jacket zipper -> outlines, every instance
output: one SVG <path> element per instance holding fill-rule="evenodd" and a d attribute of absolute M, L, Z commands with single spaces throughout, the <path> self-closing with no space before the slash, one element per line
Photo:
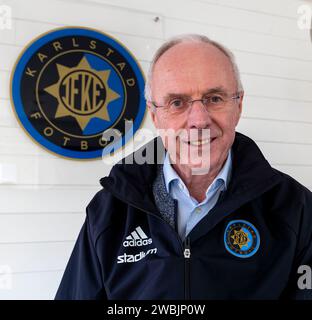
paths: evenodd
<path fill-rule="evenodd" d="M 186 237 L 183 243 L 182 242 L 179 235 L 175 232 L 173 233 L 175 233 L 183 251 L 184 261 L 184 296 L 185 300 L 190 300 L 190 259 L 191 255 L 190 238 L 189 236 Z M 138 207 L 128 202 L 130 205 L 148 214 L 150 214 L 154 216 L 162 221 L 165 221 L 162 219 L 157 215 L 144 209 Z"/>
<path fill-rule="evenodd" d="M 184 254 L 185 274 L 184 280 L 185 288 L 185 299 L 188 300 L 190 299 L 190 261 L 191 255 L 190 238 L 191 237 L 187 236 L 184 243 Z"/>

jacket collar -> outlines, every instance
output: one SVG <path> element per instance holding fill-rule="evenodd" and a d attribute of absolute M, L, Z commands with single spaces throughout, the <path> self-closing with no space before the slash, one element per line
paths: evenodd
<path fill-rule="evenodd" d="M 206 191 L 206 198 L 210 190 L 215 190 L 222 185 L 222 189 L 226 189 L 228 185 L 230 178 L 231 173 L 232 161 L 231 150 L 229 150 L 227 158 L 223 166 Z M 176 183 L 183 185 L 185 187 L 183 192 L 185 192 L 189 197 L 189 193 L 186 188 L 184 183 L 171 164 L 171 160 L 167 151 L 164 161 L 163 168 L 163 172 L 166 190 L 169 194 L 171 191 L 171 189 L 174 185 Z"/>
<path fill-rule="evenodd" d="M 271 167 L 253 140 L 242 134 L 236 132 L 235 140 L 232 146 L 232 175 L 226 193 L 222 200 L 222 208 L 227 212 L 244 203 L 258 196 L 271 188 L 280 181 L 281 175 Z M 157 173 L 157 164 L 150 164 L 146 163 L 142 164 L 126 164 L 135 156 L 134 153 L 125 158 L 119 163 L 113 166 L 109 176 L 101 179 L 100 182 L 102 186 L 123 201 L 149 212 L 157 214 L 158 212 L 153 199 L 152 185 Z M 135 152 L 144 156 L 150 152 L 154 153 L 154 163 L 160 162 L 164 157 L 165 150 L 160 137 L 157 137 Z"/>

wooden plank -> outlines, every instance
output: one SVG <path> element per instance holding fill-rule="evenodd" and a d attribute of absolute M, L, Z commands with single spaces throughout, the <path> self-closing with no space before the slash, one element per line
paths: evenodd
<path fill-rule="evenodd" d="M 1 82 L 0 91 L 0 99 L 9 99 L 10 95 L 10 72 L 6 71 L 0 71 L 0 84 Z"/>
<path fill-rule="evenodd" d="M 6 44 L 0 44 L 0 69 L 2 71 L 11 71 L 13 68 L 15 61 L 19 54 L 21 50 L 21 48 L 17 46 Z M 2 36 L 0 39 L 0 43 L 2 42 Z"/>
<path fill-rule="evenodd" d="M 244 73 L 263 75 L 265 76 L 282 78 L 308 81 L 312 81 L 312 63 L 309 61 L 305 61 L 278 57 L 265 55 L 257 53 L 247 52 L 236 50 L 234 52 L 240 71 Z"/>
<path fill-rule="evenodd" d="M 98 186 L 100 178 L 108 174 L 111 168 L 111 165 L 105 163 L 101 160 L 87 161 L 74 161 L 56 157 L 42 157 L 23 155 L 25 156 L 13 155 L 1 155 L 1 163 L 14 165 L 17 175 L 17 181 L 13 183 L 24 185 L 77 185 Z"/>
<path fill-rule="evenodd" d="M 36 214 L 4 214 L 0 215 L 0 243 L 28 242 L 43 241 L 72 241 L 76 239 L 85 218 L 85 213 L 81 214 L 73 214 L 67 213 L 65 214 L 42 214 L 44 215 Z"/>
<path fill-rule="evenodd" d="M 18 122 L 14 115 L 8 113 L 13 113 L 11 109 L 6 113 L 11 117 L 11 121 L 14 122 L 14 127 L 0 127 L 0 154 L 11 155 L 17 155 L 15 154 L 24 155 L 31 155 L 35 156 L 46 155 L 47 152 L 45 150 L 35 143 L 29 137 L 24 131 Z M 4 119 L 1 121 L 8 123 L 8 119 Z"/>
<path fill-rule="evenodd" d="M 253 139 L 259 141 L 288 143 L 303 144 L 312 144 L 312 124 L 301 123 L 297 123 L 278 121 L 269 120 L 249 119 L 241 119 L 238 125 L 237 130 L 249 136 Z"/>
<path fill-rule="evenodd" d="M 146 37 L 160 38 L 162 30 L 160 23 L 155 23 L 153 19 L 154 14 L 145 12 L 144 13 L 132 10 L 128 10 L 114 6 L 101 5 L 91 2 L 86 3 L 69 1 L 63 1 L 31 0 L 31 4 L 21 1 L 11 1 L 12 12 L 13 18 L 18 19 L 17 22 L 22 19 L 26 19 L 30 21 L 39 21 L 39 22 L 62 25 L 66 24 L 72 26 L 87 26 L 91 28 L 97 28 L 103 30 L 108 30 L 116 32 L 126 32 L 129 34 Z M 20 31 L 18 27 L 16 31 Z"/>
<path fill-rule="evenodd" d="M 272 97 L 267 98 L 259 96 L 251 96 L 247 93 L 244 98 L 243 107 L 243 116 L 249 118 L 270 119 L 278 121 L 305 122 L 312 122 L 312 102 L 302 102 L 293 100 L 270 98 Z M 298 126 L 300 125 L 298 122 Z"/>
<path fill-rule="evenodd" d="M 164 0 L 160 0 L 156 2 L 135 0 L 128 1 L 120 0 L 97 0 L 98 3 L 105 5 L 109 4 L 125 8 L 130 8 L 134 10 L 141 10 L 158 13 L 166 18 L 171 18 L 187 20 L 191 20 L 209 25 L 221 25 L 236 29 L 242 29 L 255 32 L 269 33 L 278 36 L 303 38 L 301 31 L 297 26 L 297 8 L 301 3 L 297 1 L 293 3 L 289 1 L 285 3 L 280 0 L 276 3 L 270 3 L 272 8 L 270 8 L 269 1 L 266 5 L 261 2 L 258 5 L 251 1 L 246 0 L 247 5 L 238 2 L 234 6 L 235 0 L 228 3 L 217 0 L 212 1 L 174 0 L 168 1 Z"/>
<path fill-rule="evenodd" d="M 280 165 L 287 164 L 285 165 L 307 166 L 312 166 L 312 145 L 288 144 L 287 143 L 283 144 L 267 142 L 257 142 L 257 144 L 269 162 L 273 165 Z M 306 170 L 310 170 L 310 168 L 306 166 Z"/>
<path fill-rule="evenodd" d="M 8 290 L 4 289 L 0 290 L 0 300 L 47 300 L 54 299 L 57 290 L 61 280 L 63 274 L 63 270 L 53 270 L 53 271 L 30 273 L 18 273 L 12 275 L 12 288 Z"/>
<path fill-rule="evenodd" d="M 260 2 L 245 0 L 198 0 L 200 1 L 208 3 L 227 7 L 231 7 L 248 11 L 250 11 L 279 16 L 288 17 L 293 19 L 297 19 L 297 10 L 299 5 L 302 5 L 302 1 L 290 0 L 277 0 L 273 1 L 269 0 L 263 0 Z"/>
<path fill-rule="evenodd" d="M 23 187 L 17 186 L 0 186 L 0 218 L 1 214 L 18 213 L 42 214 L 49 213 L 55 213 L 55 214 L 68 212 L 77 213 L 84 213 L 86 207 L 93 197 L 101 188 L 100 184 L 95 187 L 85 187 L 81 186 L 63 187 L 28 186 Z"/>
<path fill-rule="evenodd" d="M 309 35 L 307 31 L 301 31 L 306 33 L 305 40 L 294 39 L 279 37 L 275 37 L 269 34 L 264 34 L 256 33 L 244 30 L 238 30 L 234 28 L 228 27 L 220 23 L 217 26 L 204 24 L 197 22 L 166 18 L 165 23 L 165 37 L 166 39 L 170 37 L 185 33 L 198 33 L 203 34 L 221 43 L 234 51 L 237 50 L 288 58 L 293 59 L 299 59 L 308 61 L 312 61 L 312 48 Z"/>
<path fill-rule="evenodd" d="M 0 43 L 3 44 L 11 44 L 15 42 L 16 36 L 16 21 L 13 19 L 11 19 L 11 27 L 10 29 L 4 28 L 6 29 L 1 29 L 0 38 Z"/>
<path fill-rule="evenodd" d="M 12 273 L 39 272 L 54 270 L 60 270 L 65 269 L 71 253 L 73 249 L 75 241 L 70 241 L 66 242 L 58 242 L 36 243 L 1 244 L 0 245 L 1 254 L 0 261 L 0 265 L 5 265 L 10 267 Z"/>
<path fill-rule="evenodd" d="M 242 81 L 244 89 L 247 94 L 265 97 L 269 97 L 281 99 L 286 99 L 300 101 L 307 101 L 312 102 L 312 82 L 309 82 L 293 80 L 274 78 L 263 76 L 259 76 L 246 74 L 242 74 Z"/>
<path fill-rule="evenodd" d="M 10 100 L 8 99 L 0 99 L 0 106 L 1 110 L 0 121 L 0 127 L 18 127 L 18 122 L 14 114 L 13 109 L 11 106 Z M 0 138 L 0 143 L 4 140 Z"/>
<path fill-rule="evenodd" d="M 273 2 L 270 0 L 262 0 L 261 2 L 257 2 L 246 0 L 172 0 L 169 2 L 164 0 L 160 0 L 156 2 L 150 2 L 139 0 L 133 0 L 129 1 L 125 0 L 93 0 L 93 1 L 104 5 L 106 4 L 117 5 L 124 8 L 129 8 L 136 10 L 155 11 L 164 14 L 179 14 L 175 12 L 172 12 L 174 8 L 179 9 L 179 4 L 183 3 L 185 7 L 189 6 L 197 2 L 200 2 L 212 5 L 216 5 L 222 7 L 228 7 L 240 9 L 247 11 L 251 11 L 284 17 L 297 18 L 297 7 L 305 2 L 298 0 L 276 0 Z M 185 14 L 186 18 L 187 14 Z"/>

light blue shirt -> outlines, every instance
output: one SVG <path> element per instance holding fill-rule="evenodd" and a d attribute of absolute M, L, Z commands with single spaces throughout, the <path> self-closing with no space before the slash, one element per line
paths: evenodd
<path fill-rule="evenodd" d="M 183 241 L 185 238 L 201 219 L 206 216 L 215 205 L 222 191 L 226 190 L 229 181 L 232 168 L 232 161 L 231 150 L 230 150 L 226 161 L 219 173 L 208 188 L 206 192 L 206 198 L 200 203 L 194 198 L 190 194 L 187 188 L 182 180 L 171 165 L 168 152 L 166 153 L 164 161 L 163 170 L 165 181 L 167 191 L 173 199 L 176 199 L 178 204 L 177 213 L 177 219 L 178 233 Z"/>

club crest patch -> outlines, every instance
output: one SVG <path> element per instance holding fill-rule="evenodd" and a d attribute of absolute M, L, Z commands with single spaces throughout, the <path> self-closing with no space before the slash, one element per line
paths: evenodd
<path fill-rule="evenodd" d="M 139 128 L 143 120 L 146 108 L 146 103 L 144 97 L 144 77 L 139 65 L 130 52 L 120 43 L 109 35 L 92 29 L 76 27 L 71 27 L 53 30 L 41 36 L 32 42 L 22 53 L 17 61 L 11 77 L 11 100 L 16 115 L 21 125 L 30 136 L 38 143 L 50 151 L 64 157 L 80 159 L 89 159 L 98 158 L 111 152 L 123 146 Z"/>
<path fill-rule="evenodd" d="M 224 234 L 224 242 L 226 250 L 235 256 L 242 258 L 247 258 L 252 256 L 258 251 L 260 244 L 260 238 L 258 230 L 250 222 L 243 220 L 234 220 L 227 224 Z"/>

